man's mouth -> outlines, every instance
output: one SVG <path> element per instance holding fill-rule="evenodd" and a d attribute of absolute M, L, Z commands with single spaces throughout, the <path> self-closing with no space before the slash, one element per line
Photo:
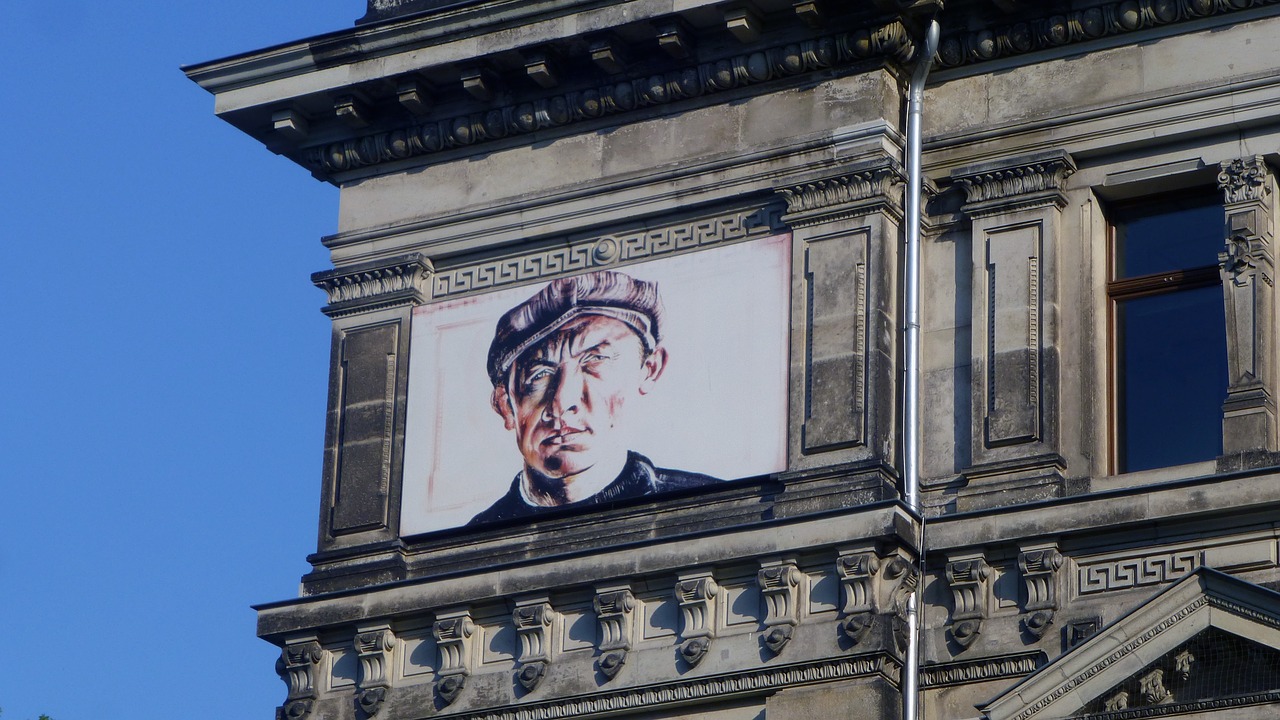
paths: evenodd
<path fill-rule="evenodd" d="M 544 439 L 542 445 L 560 446 L 571 445 L 579 437 L 586 433 L 585 429 L 568 428 Z"/>

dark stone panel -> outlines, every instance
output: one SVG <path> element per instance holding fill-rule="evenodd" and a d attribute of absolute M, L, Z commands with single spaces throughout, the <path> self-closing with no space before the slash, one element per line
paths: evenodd
<path fill-rule="evenodd" d="M 395 413 L 395 393 L 399 328 L 395 323 L 347 332 L 342 340 L 340 409 L 336 464 L 332 500 L 330 532 L 335 535 L 386 525 Z"/>
<path fill-rule="evenodd" d="M 866 259 L 867 233 L 858 233 L 813 240 L 808 243 L 805 253 L 807 320 L 805 420 L 803 427 L 803 450 L 807 453 L 853 446 L 865 442 L 866 286 Z"/>

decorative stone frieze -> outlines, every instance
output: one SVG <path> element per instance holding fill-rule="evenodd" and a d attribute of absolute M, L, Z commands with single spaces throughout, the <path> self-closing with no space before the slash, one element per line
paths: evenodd
<path fill-rule="evenodd" d="M 1021 678 L 1035 671 L 1047 661 L 1047 655 L 1042 651 L 1032 651 L 1015 655 L 992 658 L 985 658 L 928 665 L 922 668 L 921 684 L 926 687 L 939 687 L 1006 678 Z"/>
<path fill-rule="evenodd" d="M 552 659 L 552 652 L 555 645 L 554 637 L 556 612 L 544 597 L 530 600 L 518 601 L 513 612 L 513 623 L 520 640 L 520 653 L 514 678 L 527 690 L 532 691 L 542 679 Z"/>
<path fill-rule="evenodd" d="M 1105 37 L 1245 10 L 1252 7 L 1273 4 L 1277 0 L 1124 0 L 1057 14 L 1031 17 L 1011 23 L 946 34 L 941 41 L 938 53 L 940 67 L 955 67 L 1081 43 Z M 1001 0 L 1002 7 L 1014 8 L 1014 3 Z M 1016 3 L 1025 8 L 1028 3 Z"/>
<path fill-rule="evenodd" d="M 319 172 L 340 172 L 536 132 L 687 99 L 847 65 L 876 57 L 907 62 L 916 50 L 905 27 L 897 20 L 873 30 L 842 33 L 747 53 L 638 78 L 623 79 L 601 86 L 550 95 L 524 102 L 371 134 L 306 150 L 304 163 Z M 678 33 L 668 34 L 666 48 L 684 49 L 689 43 L 679 41 Z"/>
<path fill-rule="evenodd" d="M 1220 274 L 1222 279 L 1227 336 L 1228 394 L 1223 409 L 1223 452 L 1227 456 L 1253 451 L 1274 452 L 1280 449 L 1275 402 L 1277 380 L 1276 369 L 1280 362 L 1276 348 L 1275 265 L 1273 242 L 1273 201 L 1276 183 L 1274 174 L 1260 155 L 1221 162 L 1218 182 L 1224 197 L 1227 234 L 1224 250 L 1219 254 Z"/>
<path fill-rule="evenodd" d="M 836 565 L 843 592 L 843 601 L 841 612 L 840 629 L 851 642 L 858 643 L 874 623 L 877 609 L 876 604 L 876 577 L 881 565 L 880 559 L 873 551 L 839 555 Z"/>
<path fill-rule="evenodd" d="M 598 647 L 601 654 L 596 666 L 606 679 L 613 679 L 622 669 L 632 645 L 631 640 L 633 627 L 635 602 L 634 596 L 629 588 L 603 588 L 595 596 L 593 603 L 599 624 L 601 641 Z"/>
<path fill-rule="evenodd" d="M 675 594 L 681 611 L 682 621 L 680 633 L 681 642 L 678 648 L 679 657 L 690 666 L 697 666 L 705 656 L 716 634 L 716 603 L 719 592 L 719 587 L 709 573 L 700 573 L 680 578 L 675 586 Z"/>
<path fill-rule="evenodd" d="M 566 274 L 583 272 L 710 246 L 721 243 L 771 235 L 782 230 L 779 207 L 769 206 L 742 209 L 723 215 L 564 242 L 542 251 L 525 253 L 517 257 L 490 259 L 440 270 L 433 275 L 431 296 L 435 299 L 450 298 L 477 291 L 497 289 L 508 285 L 552 278 Z"/>
<path fill-rule="evenodd" d="M 474 660 L 472 646 L 475 627 L 468 610 L 456 610 L 441 613 L 433 628 L 433 634 L 437 644 L 440 662 L 437 671 L 436 693 L 444 705 L 452 704 L 463 690 L 468 676 L 472 673 Z"/>
<path fill-rule="evenodd" d="M 358 684 L 357 704 L 367 718 L 376 715 L 384 702 L 391 686 L 389 671 L 392 651 L 396 643 L 394 635 L 388 625 L 358 630 L 354 640 L 354 644 L 360 663 L 360 674 Z"/>
<path fill-rule="evenodd" d="M 282 650 L 281 658 L 277 665 L 277 671 L 287 684 L 288 690 L 286 700 L 282 709 L 283 717 L 287 720 L 300 720 L 310 714 L 315 700 L 319 683 L 318 671 L 324 658 L 325 652 L 319 642 L 314 638 L 305 638 L 294 642 L 287 643 Z"/>
<path fill-rule="evenodd" d="M 764 599 L 766 614 L 762 624 L 764 628 L 763 643 L 774 654 L 780 654 L 793 635 L 794 628 L 799 624 L 799 605 L 800 583 L 803 576 L 793 561 L 780 561 L 763 564 L 757 576 L 757 581 Z"/>
<path fill-rule="evenodd" d="M 758 666 L 746 671 L 692 678 L 659 684 L 620 688 L 610 691 L 517 705 L 451 716 L 460 720 L 561 720 L 565 718 L 594 718 L 627 710 L 642 709 L 648 711 L 660 706 L 681 706 L 711 697 L 738 696 L 748 693 L 758 694 L 791 687 L 859 678 L 880 677 L 895 683 L 899 682 L 901 668 L 896 661 L 884 654 L 865 655 L 778 666 Z"/>
<path fill-rule="evenodd" d="M 1023 608 L 1026 614 L 1023 623 L 1028 632 L 1038 638 L 1043 636 L 1054 619 L 1054 614 L 1058 607 L 1057 590 L 1058 572 L 1064 561 L 1062 554 L 1053 547 L 1026 550 L 1019 555 L 1018 562 L 1026 593 L 1026 601 Z"/>
<path fill-rule="evenodd" d="M 418 304 L 428 297 L 432 263 L 425 257 L 416 253 L 387 260 L 346 267 L 312 274 L 312 282 L 328 294 L 328 304 L 323 310 L 328 316 L 337 317 L 389 307 Z"/>
<path fill-rule="evenodd" d="M 951 634 L 954 641 L 963 648 L 969 647 L 976 639 L 982 628 L 982 624 L 987 615 L 987 595 L 991 569 L 982 557 L 978 556 L 949 562 L 946 568 L 946 577 L 953 595 L 953 609 L 951 615 Z"/>

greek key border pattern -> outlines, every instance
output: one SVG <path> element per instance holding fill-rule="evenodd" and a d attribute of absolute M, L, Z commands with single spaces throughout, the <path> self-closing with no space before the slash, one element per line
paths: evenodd
<path fill-rule="evenodd" d="M 1176 625 L 1200 608 L 1208 605 L 1209 599 L 1202 594 L 1141 635 L 1131 640 L 1082 672 L 1057 687 L 1051 692 L 1014 716 L 1014 720 L 1026 720 L 1076 689 L 1078 687 L 1128 655 L 1138 648 Z"/>
<path fill-rule="evenodd" d="M 605 235 L 517 257 L 486 261 L 439 271 L 432 278 L 432 298 L 437 300 L 474 292 L 622 264 L 754 237 L 765 237 L 782 230 L 780 208 L 770 206 L 719 217 L 656 228 L 648 228 L 628 233 Z"/>
<path fill-rule="evenodd" d="M 840 680 L 879 674 L 897 683 L 900 667 L 883 654 L 769 669 L 720 677 L 705 678 L 667 685 L 637 688 L 583 698 L 570 699 L 514 708 L 482 710 L 448 717 L 463 720 L 549 720 L 615 712 L 707 698 L 714 698 L 810 683 Z"/>
<path fill-rule="evenodd" d="M 1202 564 L 1201 552 L 1193 550 L 1183 550 L 1142 557 L 1121 559 L 1089 564 L 1078 564 L 1078 594 L 1081 595 L 1168 583 L 1180 579 L 1196 569 Z"/>

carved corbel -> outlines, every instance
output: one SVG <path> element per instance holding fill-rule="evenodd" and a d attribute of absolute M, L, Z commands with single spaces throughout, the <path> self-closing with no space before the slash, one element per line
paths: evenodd
<path fill-rule="evenodd" d="M 318 641 L 313 638 L 308 638 L 288 643 L 282 650 L 281 657 L 277 665 L 277 671 L 285 681 L 288 687 L 288 692 L 282 714 L 286 720 L 301 720 L 309 715 L 317 695 L 318 675 L 317 671 L 324 656 L 324 650 Z"/>
<path fill-rule="evenodd" d="M 766 604 L 765 630 L 763 641 L 766 647 L 775 654 L 780 653 L 792 637 L 795 626 L 799 624 L 799 593 L 800 581 L 803 575 L 793 562 L 786 561 L 763 565 L 756 577 Z"/>
<path fill-rule="evenodd" d="M 690 667 L 698 665 L 705 656 L 716 634 L 715 627 L 715 607 L 719 589 L 713 578 L 708 574 L 682 578 L 677 582 L 675 590 L 683 621 L 681 632 L 682 641 L 678 649 L 679 655 Z"/>
<path fill-rule="evenodd" d="M 883 562 L 882 581 L 888 594 L 885 606 L 892 614 L 891 624 L 895 642 L 899 651 L 906 651 L 908 630 L 907 614 L 910 595 L 914 593 L 919 583 L 919 570 L 906 558 L 895 554 Z"/>
<path fill-rule="evenodd" d="M 473 661 L 472 643 L 475 627 L 468 610 L 461 610 L 442 615 L 433 625 L 433 634 L 436 640 L 440 658 L 436 691 L 443 704 L 448 705 L 454 702 L 464 688 L 467 677 L 471 674 Z"/>
<path fill-rule="evenodd" d="M 951 631 L 953 639 L 962 647 L 967 648 L 972 644 L 981 630 L 982 622 L 986 615 L 986 601 L 988 580 L 992 571 L 981 556 L 949 562 L 946 569 L 946 576 L 953 594 L 954 607 L 951 618 L 952 624 Z"/>
<path fill-rule="evenodd" d="M 1042 637 L 1053 620 L 1057 605 L 1057 572 L 1063 565 L 1063 556 L 1054 548 L 1044 548 L 1024 551 L 1019 556 L 1018 562 L 1026 591 L 1026 602 L 1024 609 L 1027 614 L 1022 620 L 1028 632 L 1038 638 Z"/>
<path fill-rule="evenodd" d="M 837 559 L 837 569 L 843 590 L 844 601 L 841 614 L 840 629 L 854 644 L 858 643 L 874 623 L 875 615 L 875 580 L 881 564 L 878 556 L 871 552 L 842 555 Z"/>
<path fill-rule="evenodd" d="M 385 700 L 390 688 L 390 682 L 388 670 L 391 660 L 391 652 L 395 645 L 395 638 L 389 626 L 384 625 L 359 631 L 355 637 L 354 644 L 359 658 L 361 671 L 358 686 L 357 703 L 367 718 L 377 714 Z"/>
<path fill-rule="evenodd" d="M 629 588 L 607 589 L 599 591 L 594 599 L 594 606 L 600 626 L 601 640 L 599 647 L 601 657 L 597 664 L 600 672 L 608 679 L 612 679 L 619 673 L 626 661 L 630 649 L 635 599 Z"/>
<path fill-rule="evenodd" d="M 1275 403 L 1276 383 L 1275 312 L 1272 198 L 1275 188 L 1275 177 L 1260 155 L 1223 162 L 1217 179 L 1224 196 L 1227 236 L 1224 249 L 1219 255 L 1219 268 L 1223 286 L 1227 337 L 1228 393 L 1224 406 L 1223 429 L 1224 456 L 1249 451 L 1275 451 L 1279 449 Z"/>
<path fill-rule="evenodd" d="M 521 650 L 515 679 L 527 690 L 532 691 L 543 678 L 552 659 L 553 639 L 556 614 L 549 602 L 541 598 L 534 600 L 518 603 L 513 613 L 513 622 L 520 640 Z"/>

